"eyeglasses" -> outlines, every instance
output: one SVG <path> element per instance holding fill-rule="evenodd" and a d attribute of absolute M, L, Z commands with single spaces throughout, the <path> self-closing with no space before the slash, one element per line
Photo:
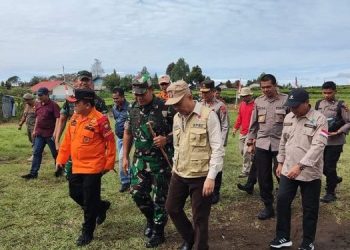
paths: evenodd
<path fill-rule="evenodd" d="M 160 83 L 161 86 L 168 85 L 171 83 L 162 82 L 164 83 Z"/>

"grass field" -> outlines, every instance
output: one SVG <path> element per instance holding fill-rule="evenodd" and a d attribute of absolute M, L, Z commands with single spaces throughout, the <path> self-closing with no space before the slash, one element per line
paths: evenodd
<path fill-rule="evenodd" d="M 54 166 L 48 148 L 45 149 L 46 153 L 41 168 L 38 179 L 31 181 L 25 181 L 19 176 L 28 172 L 30 165 L 26 160 L 31 155 L 29 143 L 24 129 L 18 132 L 16 124 L 12 123 L 0 124 L 0 249 L 76 249 L 75 241 L 80 232 L 82 220 L 82 211 L 68 196 L 68 187 L 65 178 L 54 178 Z M 111 201 L 112 205 L 108 212 L 106 222 L 97 228 L 94 240 L 86 249 L 144 249 L 145 239 L 142 235 L 144 224 L 144 219 L 131 199 L 130 194 L 120 194 L 118 190 L 120 186 L 118 177 L 115 173 L 111 172 L 103 177 L 102 197 Z M 264 228 L 264 224 L 256 219 L 256 214 L 260 207 L 257 187 L 254 196 L 249 196 L 237 190 L 236 183 L 246 181 L 238 178 L 241 168 L 241 159 L 238 148 L 238 137 L 230 136 L 225 158 L 224 175 L 221 202 L 213 207 L 210 222 L 211 227 L 215 228 L 230 227 L 240 222 L 239 218 L 246 216 L 253 228 Z M 346 144 L 338 166 L 339 174 L 345 179 L 338 189 L 339 199 L 333 204 L 321 207 L 321 212 L 327 216 L 334 216 L 339 223 L 345 220 L 350 220 L 350 195 L 348 191 L 350 187 L 350 170 L 349 166 L 350 158 L 350 148 Z M 159 249 L 173 249 L 182 242 L 170 220 L 166 229 L 166 234 L 170 239 Z M 300 202 L 296 201 L 295 211 L 300 210 Z M 235 116 L 235 112 L 231 111 L 231 121 Z M 240 209 L 232 210 L 232 206 Z M 266 244 L 271 240 L 267 237 Z M 186 210 L 190 213 L 188 205 Z"/>

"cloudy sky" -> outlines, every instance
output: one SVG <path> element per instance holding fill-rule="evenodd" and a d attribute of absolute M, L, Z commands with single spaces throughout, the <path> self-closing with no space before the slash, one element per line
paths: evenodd
<path fill-rule="evenodd" d="M 350 84 L 350 4 L 348 0 L 263 0 L 259 1 L 247 0 L 208 1 L 204 0 L 173 0 L 169 1 L 155 0 L 93 0 L 0 0 L 0 81 L 16 74 L 24 80 L 28 80 L 35 75 L 49 75 L 61 73 L 63 64 L 66 72 L 72 73 L 82 69 L 90 69 L 95 57 L 100 59 L 106 73 L 110 73 L 114 68 L 119 72 L 136 74 L 145 65 L 151 73 L 163 74 L 168 64 L 183 56 L 190 67 L 199 65 L 205 74 L 215 79 L 254 79 L 262 72 L 274 73 L 281 84 L 293 80 L 297 76 L 299 82 L 306 85 L 320 85 L 325 80 L 332 80 L 342 84 Z"/>

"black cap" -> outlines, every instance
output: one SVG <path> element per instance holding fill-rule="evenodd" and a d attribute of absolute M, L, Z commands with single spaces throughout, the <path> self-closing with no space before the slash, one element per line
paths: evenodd
<path fill-rule="evenodd" d="M 215 89 L 215 84 L 213 80 L 205 80 L 203 81 L 202 81 L 200 85 L 201 85 L 200 90 L 202 92 L 209 92 L 211 90 Z"/>
<path fill-rule="evenodd" d="M 76 102 L 82 100 L 91 100 L 95 99 L 95 92 L 93 90 L 87 89 L 76 89 L 73 96 L 68 97 L 67 100 L 70 102 Z"/>
<path fill-rule="evenodd" d="M 79 71 L 77 74 L 79 80 L 80 78 L 80 80 L 86 78 L 88 78 L 90 81 L 92 78 L 92 73 L 88 71 L 84 70 L 81 70 L 83 71 Z"/>
<path fill-rule="evenodd" d="M 40 87 L 42 88 L 39 88 L 37 92 L 38 96 L 47 95 L 49 94 L 49 90 L 45 87 Z"/>
<path fill-rule="evenodd" d="M 301 88 L 294 88 L 296 89 L 292 89 L 288 96 L 288 98 L 285 104 L 285 106 L 292 107 L 296 107 L 301 104 L 304 103 L 308 100 L 309 100 L 309 94 L 305 89 Z"/>

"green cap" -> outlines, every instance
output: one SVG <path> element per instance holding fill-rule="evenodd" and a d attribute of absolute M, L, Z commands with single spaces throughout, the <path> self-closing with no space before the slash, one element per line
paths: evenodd
<path fill-rule="evenodd" d="M 148 88 L 152 86 L 151 78 L 149 74 L 142 74 L 144 75 L 140 75 L 136 76 L 132 83 L 132 92 L 135 94 L 144 94 L 147 90 Z"/>

